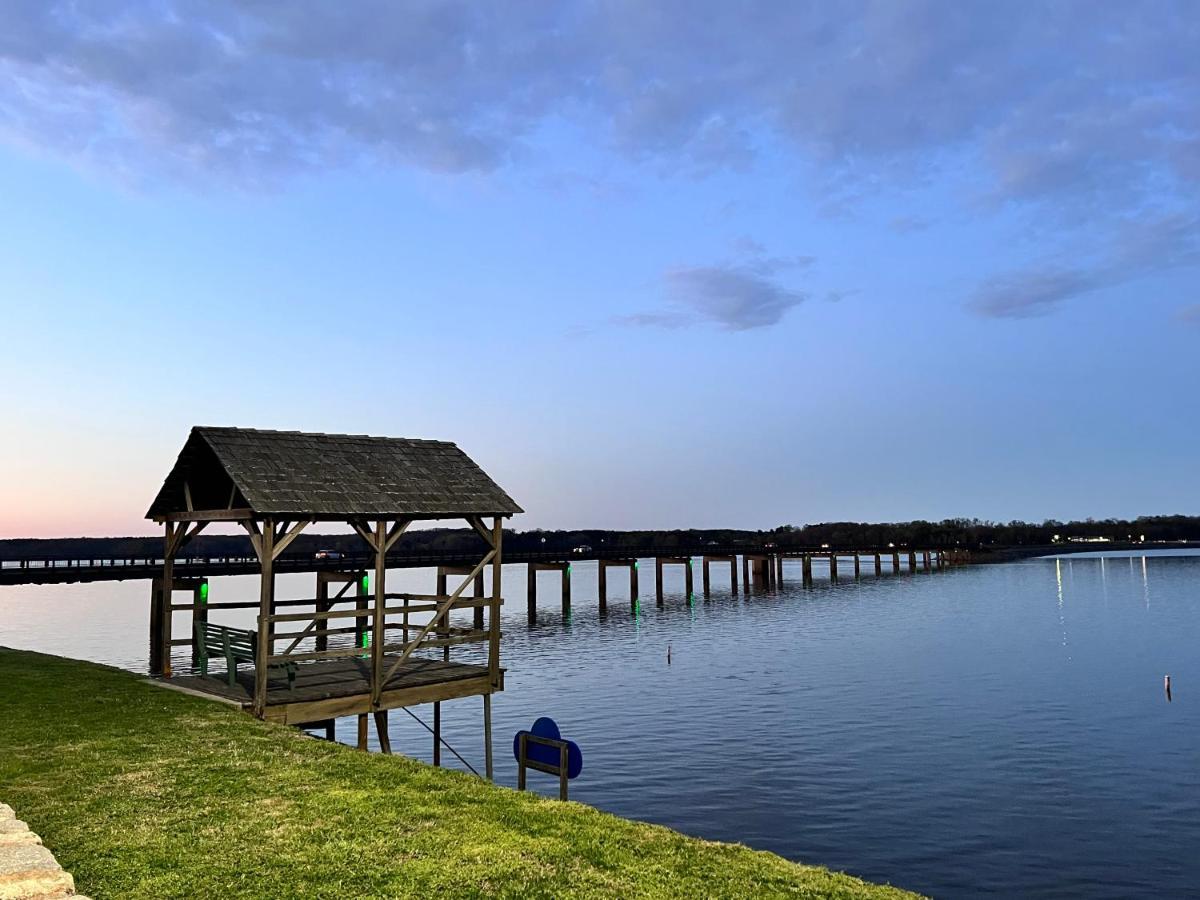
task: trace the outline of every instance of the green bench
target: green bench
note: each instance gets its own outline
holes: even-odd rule
[[[207,677],[209,657],[225,657],[228,681],[230,686],[236,686],[236,667],[238,662],[247,662],[253,665],[257,658],[257,632],[213,624],[206,621],[196,621],[195,631],[201,674]],[[289,690],[293,689],[296,676],[296,663],[290,662],[272,663],[270,668],[285,668]]]

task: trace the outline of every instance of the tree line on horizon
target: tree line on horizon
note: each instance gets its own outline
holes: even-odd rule
[[[896,547],[928,548],[957,547],[980,550],[1027,546],[1046,546],[1070,541],[1103,538],[1113,541],[1156,542],[1200,541],[1200,516],[1172,515],[1117,519],[1000,523],[977,519],[957,518],[933,522],[921,520],[896,523],[836,522],[797,526],[784,525],[768,530],[706,529],[625,531],[598,529],[505,531],[505,550],[516,552],[538,551],[567,552],[581,546],[610,550],[699,550],[707,546],[805,548],[833,547],[841,549]],[[143,558],[161,555],[162,538],[153,536],[128,537],[14,538],[0,540],[0,559],[43,558]],[[483,547],[480,537],[468,528],[434,528],[409,531],[394,552],[410,554],[472,552]],[[252,551],[245,535],[200,535],[190,543],[185,553],[196,557],[249,556]],[[295,553],[314,553],[322,549],[354,554],[366,550],[357,534],[302,534],[289,550]]]

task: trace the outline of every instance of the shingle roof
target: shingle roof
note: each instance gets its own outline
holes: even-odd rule
[[[247,508],[259,515],[299,517],[381,517],[456,518],[468,515],[512,515],[523,510],[454,443],[428,440],[200,426],[193,428],[184,449],[147,514],[147,519],[186,511],[185,482],[197,509],[224,508],[230,504]]]

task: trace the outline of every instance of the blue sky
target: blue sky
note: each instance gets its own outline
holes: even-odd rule
[[[266,4],[184,2],[75,4],[0,1],[0,378],[6,387],[0,453],[0,535],[133,533],[192,423],[433,437],[458,441],[529,510],[516,527],[761,527],[838,519],[1031,518],[1197,511],[1196,449],[1200,432],[1200,19],[1189,2],[998,4],[924,2],[758,3]]]

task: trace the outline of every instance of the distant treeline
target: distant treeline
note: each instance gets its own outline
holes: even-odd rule
[[[898,523],[828,523],[754,531],[725,529],[649,531],[561,530],[505,531],[505,549],[515,551],[568,551],[583,544],[598,549],[628,549],[631,553],[652,549],[696,549],[713,544],[724,546],[760,546],[771,542],[782,548],[828,546],[844,549],[896,546],[917,548],[960,547],[985,550],[1002,547],[1041,546],[1082,538],[1107,538],[1114,541],[1200,541],[1200,516],[1145,516],[1130,520],[1100,520],[997,523],[975,519],[950,519],[939,522],[917,521]],[[43,558],[152,558],[162,553],[161,537],[110,537],[102,538],[0,539],[0,559]],[[417,529],[403,536],[396,552],[423,553],[471,551],[484,546],[474,531],[463,529]],[[247,537],[201,534],[190,543],[184,553],[195,556],[247,556],[252,553]],[[288,552],[312,553],[322,549],[361,553],[366,547],[355,534],[306,534],[297,539]]]

